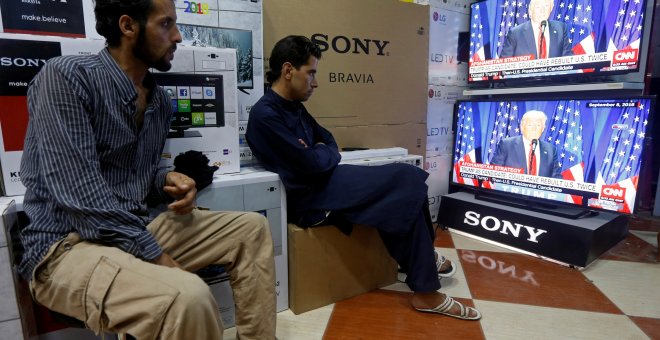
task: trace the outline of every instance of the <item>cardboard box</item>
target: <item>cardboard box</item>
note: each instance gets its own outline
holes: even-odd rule
[[[0,32],[69,37],[101,39],[102,38],[95,30],[94,4],[90,0],[28,1],[0,0]]]
[[[428,39],[429,7],[392,0],[370,0],[356,1],[348,0],[322,1],[289,0],[264,2],[264,60],[268,61],[272,48],[277,41],[290,34],[303,35],[320,45],[323,55],[319,63],[317,77],[319,87],[305,105],[319,123],[333,132],[339,144],[345,146],[387,147],[396,146],[407,147],[411,153],[423,154],[424,149],[410,148],[419,138],[419,144],[424,147],[425,135],[428,65]],[[422,125],[419,135],[411,135],[408,125]],[[390,133],[363,134],[364,130],[373,126],[382,132]],[[415,141],[402,145],[400,136],[407,136]],[[344,134],[337,133],[339,128],[347,130]],[[384,131],[380,126],[388,126]]]
[[[303,229],[293,224],[288,224],[289,256],[289,307],[295,315],[385,286],[396,281],[397,273],[397,264],[389,255],[376,229],[357,225],[349,237],[333,226],[326,226]]]
[[[346,147],[379,148],[401,147],[407,149],[410,154],[425,155],[427,135],[427,127],[426,123],[410,123],[408,124],[384,125],[354,126],[352,127],[330,127],[329,130],[333,134],[339,145],[340,149]]]

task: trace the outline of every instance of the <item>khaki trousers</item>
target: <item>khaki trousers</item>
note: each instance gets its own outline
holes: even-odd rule
[[[148,227],[166,253],[182,265],[187,271],[153,264],[142,260],[117,248],[84,241],[77,233],[72,233],[52,246],[47,254],[34,271],[31,289],[34,299],[51,310],[74,317],[85,322],[88,328],[98,334],[103,331],[132,334],[136,339],[222,339],[223,328],[217,305],[207,285],[197,275],[190,273],[212,264],[223,264],[229,274],[236,308],[236,328],[240,339],[275,339],[276,306],[273,244],[267,220],[260,213],[214,212],[194,210],[191,214],[181,216],[168,212],[159,215]]]

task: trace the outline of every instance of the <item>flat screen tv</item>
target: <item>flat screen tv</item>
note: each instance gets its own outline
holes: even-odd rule
[[[187,134],[183,132],[191,128],[214,127],[221,127],[225,125],[224,110],[223,80],[222,75],[212,74],[188,74],[166,73],[153,73],[156,83],[163,88],[170,99],[173,113],[170,129],[173,130],[169,137],[194,137],[198,135],[192,132]]]
[[[513,84],[546,79],[578,82],[602,81],[603,77],[641,71],[643,73],[646,49],[652,19],[646,24],[647,14],[647,0],[486,0],[471,4],[469,77],[468,81],[472,86],[491,82]]]
[[[252,31],[239,29],[214,27],[201,26],[182,24],[177,24],[182,36],[182,45],[205,47],[228,48],[236,49],[237,57],[237,74],[238,90],[253,89],[253,46]]]
[[[458,101],[455,107],[455,141],[451,183],[464,189],[470,188],[481,193],[491,193],[503,195],[512,203],[524,205],[539,203],[557,207],[574,208],[586,212],[602,209],[625,214],[633,214],[645,143],[650,127],[650,112],[653,112],[654,97],[643,97],[578,99]]]

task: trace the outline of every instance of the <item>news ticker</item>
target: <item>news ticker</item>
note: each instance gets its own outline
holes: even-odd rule
[[[564,200],[565,195],[591,196],[596,196],[600,200],[619,203],[626,203],[626,188],[620,187],[616,185],[601,185],[540,176],[531,175],[523,173],[523,169],[509,167],[489,164],[472,163],[460,161],[459,164],[459,172],[457,175],[465,179],[473,179],[481,181],[488,181],[496,189],[508,191],[513,188],[526,189],[547,193],[553,197],[543,197],[547,198]]]
[[[631,50],[615,51],[542,59],[534,59],[534,55],[529,55],[470,62],[469,67],[469,76],[475,79],[494,76],[515,77],[521,77],[535,74],[552,73],[577,73],[587,69],[608,70],[606,71],[625,70],[632,69],[637,67],[639,54],[637,49]]]

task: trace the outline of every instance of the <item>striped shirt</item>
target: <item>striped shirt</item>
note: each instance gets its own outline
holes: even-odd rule
[[[135,122],[137,92],[131,81],[105,48],[98,55],[84,56],[65,56],[52,59],[31,82],[28,92],[29,121],[21,166],[21,179],[27,189],[24,201],[24,209],[31,222],[20,234],[25,251],[19,270],[24,278],[31,279],[33,270],[53,243],[76,231],[85,240],[116,247],[145,260],[155,259],[163,252],[146,226],[149,221],[145,200],[149,194],[167,197],[162,189],[165,182],[166,170],[157,168],[169,127],[172,111],[169,100],[163,90],[157,86],[149,73],[145,79],[145,86],[152,89],[141,130]]]

